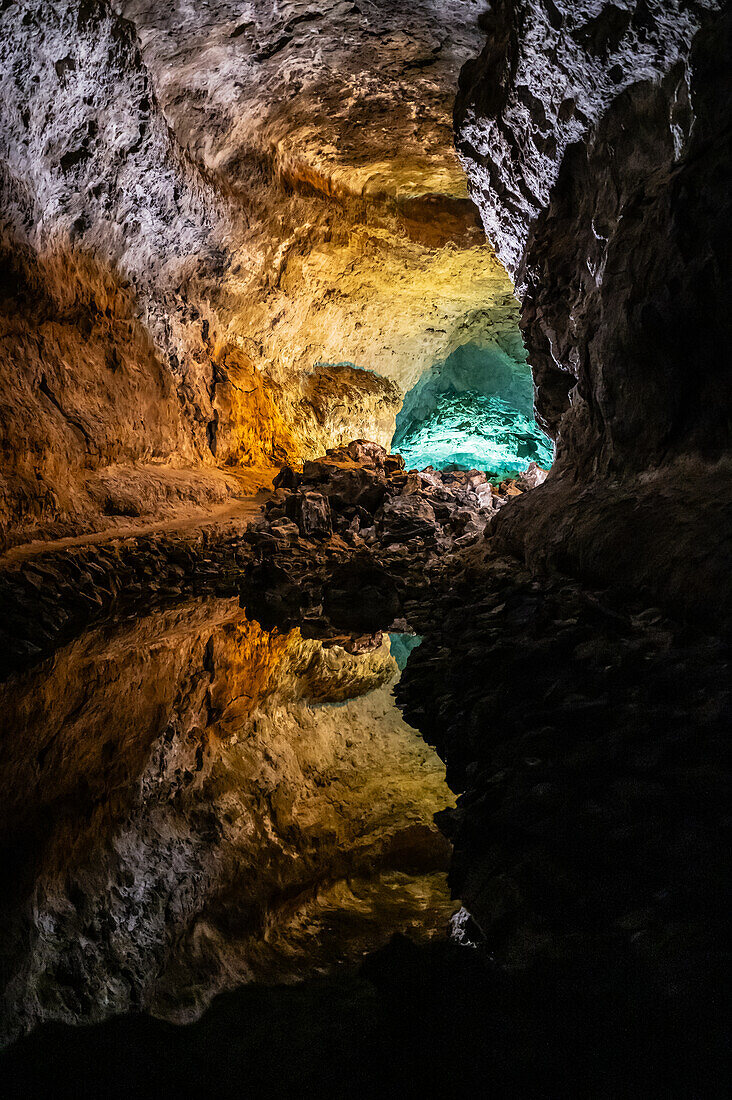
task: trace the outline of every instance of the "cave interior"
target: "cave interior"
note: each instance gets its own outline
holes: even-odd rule
[[[440,470],[471,469],[489,472],[491,483],[498,484],[525,471],[531,461],[548,471],[553,461],[552,441],[541,431],[535,420],[531,371],[521,355],[518,361],[499,348],[467,343],[459,346],[442,362],[425,371],[406,394],[397,415],[391,450],[402,455],[408,467],[421,470],[431,466]]]
[[[726,1098],[728,1094],[730,628],[732,621],[731,11],[723,0],[215,0],[4,0],[0,7],[0,705],[0,1072],[4,1096],[390,1096]]]

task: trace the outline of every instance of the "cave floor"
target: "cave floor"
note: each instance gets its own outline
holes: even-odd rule
[[[238,524],[243,528],[257,513],[268,498],[278,467],[240,467],[200,469],[182,469],[156,466],[114,471],[110,468],[105,482],[106,506],[74,521],[58,522],[34,530],[32,526],[15,533],[11,541],[5,539],[0,558],[0,568],[49,552],[88,545],[96,545],[109,540],[178,531],[183,534],[212,525]],[[123,488],[133,506],[128,512],[123,502],[110,491],[112,485],[119,494]]]

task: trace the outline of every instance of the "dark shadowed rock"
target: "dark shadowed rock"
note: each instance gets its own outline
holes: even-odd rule
[[[356,559],[333,570],[324,591],[324,610],[335,626],[356,630],[375,630],[391,623],[400,614],[400,603],[394,579],[386,570],[367,559]]]
[[[501,0],[493,7],[485,52],[463,72],[457,113],[459,147],[489,236],[515,277],[522,302],[521,325],[535,380],[537,417],[557,441],[557,458],[547,484],[503,510],[492,527],[500,539],[536,567],[559,568],[603,584],[620,576],[632,587],[650,586],[655,596],[719,618],[732,608],[729,555],[732,472],[729,447],[732,412],[730,273],[732,87],[729,64],[732,17],[717,0],[610,4]]]
[[[416,495],[407,495],[393,498],[384,503],[376,518],[377,530],[384,543],[407,541],[413,538],[426,538],[434,535],[438,526],[434,509],[428,501]]]
[[[320,493],[309,491],[294,494],[288,498],[286,505],[286,513],[297,525],[301,535],[305,537],[326,538],[332,533],[332,524],[330,506],[327,497]]]
[[[292,490],[298,488],[299,476],[296,470],[289,465],[285,465],[280,470],[273,482],[274,489],[285,489]]]

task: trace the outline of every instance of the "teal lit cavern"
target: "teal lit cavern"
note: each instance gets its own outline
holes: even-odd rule
[[[488,471],[495,482],[519,474],[533,461],[548,469],[553,459],[552,443],[536,424],[533,412],[533,384],[529,366],[493,345],[487,348],[471,343],[462,346],[421,378],[407,394],[397,419],[391,450],[402,454],[408,468],[421,469],[431,466],[437,469],[476,469]]]

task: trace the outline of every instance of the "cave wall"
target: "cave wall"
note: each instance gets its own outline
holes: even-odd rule
[[[158,109],[131,25],[113,17],[102,4],[10,4],[0,14],[3,122],[0,132],[2,287],[2,421],[0,425],[3,472],[2,522],[6,530],[21,520],[42,522],[73,510],[84,472],[113,463],[170,459],[193,463],[207,460],[206,425],[211,416],[202,332],[188,323],[182,285],[212,260],[223,222],[215,214],[209,187],[176,147]]]
[[[487,48],[463,73],[456,113],[458,144],[488,234],[514,277],[521,302],[521,326],[534,374],[538,418],[557,440],[557,460],[552,475],[538,493],[506,510],[494,526],[497,534],[534,563],[580,572],[597,580],[639,584],[716,614],[729,562],[724,546],[731,522],[729,448],[730,428],[729,299],[730,18],[717,3],[561,3],[515,0],[493,5]]]
[[[364,434],[387,444],[402,395],[425,369],[474,337],[489,341],[516,330],[518,313],[509,281],[487,245],[452,143],[451,112],[459,65],[480,47],[479,2],[413,5],[378,2],[365,8],[334,2],[312,9],[298,0],[242,5],[219,0],[202,8],[138,0],[9,0],[0,12],[3,114],[0,125],[2,400],[0,542],[110,525],[117,514],[152,516],[236,494],[238,466],[267,468]],[[170,470],[205,471],[182,484]]]
[[[197,1018],[216,994],[246,982],[289,980],[341,958],[358,959],[375,935],[384,941],[415,913],[423,916],[426,936],[443,927],[453,909],[445,877],[450,848],[433,823],[433,814],[453,802],[439,758],[403,720],[391,693],[399,672],[388,638],[375,637],[371,648],[355,654],[303,638],[298,630],[268,632],[246,619],[236,600],[191,600],[129,622],[108,623],[85,633],[27,675],[4,683],[0,692],[6,748],[0,770],[7,795],[0,810],[0,865],[3,870],[0,1043],[48,1020],[88,1023],[138,1009],[180,1023]],[[340,932],[328,924],[331,913],[340,913]]]
[[[511,339],[491,342],[487,347],[472,343],[462,345],[445,360],[434,365],[430,371],[424,373],[413,388],[406,393],[396,420],[397,429],[392,443],[400,442],[413,422],[425,419],[438,403],[441,394],[468,390],[485,395],[497,394],[528,416],[532,414],[533,389],[530,369],[526,361],[525,353],[518,329]]]

